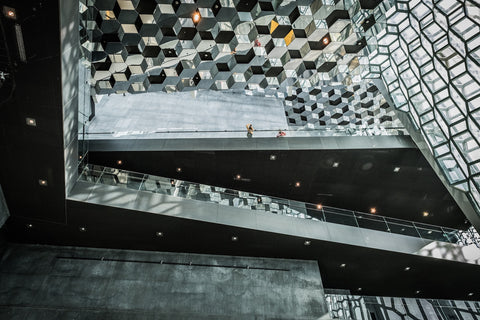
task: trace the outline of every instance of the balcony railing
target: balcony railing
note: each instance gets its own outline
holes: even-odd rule
[[[308,203],[224,188],[197,183],[145,174],[91,164],[84,164],[80,167],[79,181],[86,181],[124,188],[167,195],[239,208],[300,218],[339,224],[392,233],[435,241],[439,241],[464,245],[475,244],[480,247],[480,240],[478,234],[473,230],[465,231],[444,227],[409,221],[349,210]]]
[[[446,319],[453,320],[480,319],[480,312],[479,303],[475,301],[445,300],[412,298],[383,297],[352,295],[346,290],[337,290],[325,289],[325,296],[329,313],[331,319],[373,320],[386,320],[391,319],[414,320],[422,319],[429,320],[442,320]],[[473,293],[468,293],[465,295],[469,298],[473,297]]]
[[[247,138],[247,130],[207,130],[195,128],[166,128],[153,131],[146,131],[142,130],[130,131],[86,132],[86,139],[90,140],[101,139],[121,138],[125,139],[129,138],[144,139],[164,139],[187,138]],[[370,128],[358,127],[326,126],[321,128],[294,127],[282,128],[281,131],[285,132],[285,137],[320,137],[343,136],[385,136],[408,135],[403,127],[374,127]],[[280,130],[260,129],[255,129],[252,138],[268,138],[277,137]],[[80,137],[85,133],[79,132]]]

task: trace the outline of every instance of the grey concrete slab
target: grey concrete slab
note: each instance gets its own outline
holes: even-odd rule
[[[113,139],[108,137],[100,139],[89,140],[89,150],[94,152],[97,151],[180,151],[207,150],[211,151],[220,150],[327,150],[350,149],[367,149],[416,148],[416,147],[409,136],[376,136],[372,137],[356,136],[309,136],[309,132],[297,132],[294,136],[285,138],[265,137],[260,137],[246,138],[242,132],[236,135],[211,137],[203,138],[198,136],[194,136],[190,138],[181,137],[175,138],[164,137],[139,139],[128,138],[122,139]]]
[[[96,199],[92,203],[108,206],[121,207],[124,202],[127,208],[151,213],[220,224],[295,236],[307,239],[335,242],[344,244],[417,255],[421,252],[425,255],[425,250],[420,250],[433,241],[413,237],[334,223],[310,220],[289,216],[280,215],[268,212],[245,209],[204,201],[194,200],[142,191],[137,192],[111,186],[98,185],[92,192],[96,193],[99,189],[98,195],[92,196],[87,200]],[[459,257],[450,255],[447,250],[441,258],[435,253],[435,257],[459,262]],[[469,259],[465,253],[461,261],[474,264],[480,263],[479,258]],[[452,251],[456,248],[461,251],[462,246],[453,244],[446,244]],[[74,188],[70,199],[76,200],[76,188]],[[123,191],[126,196],[121,196]],[[80,187],[80,193],[84,187]]]
[[[309,261],[187,254],[84,248],[9,244],[9,259],[2,259],[0,265],[0,318],[11,319],[175,319],[290,319],[317,319],[327,313],[317,262]],[[281,271],[235,268],[246,265],[257,267],[268,265],[278,269],[289,265],[289,271]],[[46,260],[51,268],[40,273],[35,272],[34,265],[40,259]],[[164,264],[143,263],[141,259],[145,261],[168,261],[172,263],[193,262],[192,266]],[[19,273],[11,273],[21,260],[27,266]],[[300,290],[311,291],[317,302],[312,302],[309,295]],[[96,257],[107,257],[116,261],[91,260]],[[313,281],[304,283],[296,281],[305,276]],[[317,309],[311,307],[318,304],[323,307]],[[58,257],[77,257],[70,260]],[[219,265],[231,265],[230,269]],[[204,262],[205,266],[194,265]],[[301,275],[295,273],[311,273]]]

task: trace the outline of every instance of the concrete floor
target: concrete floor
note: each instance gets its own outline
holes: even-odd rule
[[[286,129],[287,125],[282,101],[271,98],[246,96],[238,94],[212,91],[194,91],[190,92],[169,93],[157,92],[122,96],[118,95],[104,96],[96,106],[96,117],[92,120],[88,131],[93,139],[97,133],[114,132],[113,138],[118,137],[123,137],[134,134],[141,134],[147,139],[149,134],[157,132],[174,131],[182,132],[189,131],[233,131],[246,132],[246,124],[251,123],[258,130],[270,130],[274,132],[280,129]],[[170,134],[170,138],[176,138]]]

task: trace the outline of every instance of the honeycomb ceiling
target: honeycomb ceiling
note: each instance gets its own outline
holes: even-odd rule
[[[297,1],[215,0],[83,0],[80,6],[82,17],[82,46],[91,64],[92,84],[96,94],[137,93],[156,91],[172,92],[194,90],[221,90],[276,97],[284,101],[287,122],[292,126],[320,127],[327,125],[401,127],[393,111],[377,88],[366,79],[370,71],[369,54],[377,49],[375,34],[384,27],[386,11],[390,8],[389,2],[356,0],[334,1],[306,0]]]

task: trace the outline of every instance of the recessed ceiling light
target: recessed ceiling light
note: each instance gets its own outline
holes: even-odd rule
[[[474,294],[475,293],[472,292],[468,293],[468,296],[473,296]]]
[[[432,234],[432,231],[430,230],[426,233],[431,234]]]
[[[295,183],[295,187],[300,187],[301,185],[302,184],[298,181],[296,182]]]
[[[311,243],[311,241],[309,240],[305,240],[304,243],[305,246],[309,246]]]
[[[236,240],[237,242],[239,238],[237,236],[233,236],[232,235],[231,240],[235,242]]]
[[[196,24],[200,21],[201,17],[200,12],[197,10],[193,13],[192,18],[193,22]]]
[[[163,237],[163,232],[157,231],[156,234],[157,237]]]
[[[328,45],[330,42],[330,40],[328,36],[324,36],[326,37],[323,37],[322,42],[324,45]]]
[[[316,207],[318,210],[322,209],[323,207],[321,204],[317,204]]]
[[[273,161],[276,160],[276,155],[272,154],[271,154],[269,159]]]
[[[82,232],[86,232],[87,228],[86,230],[86,227],[79,227],[79,231]]]
[[[332,167],[336,168],[337,167],[339,166],[339,162],[333,162]]]
[[[346,266],[345,262],[344,264],[343,262],[340,266],[341,268],[345,268]]]
[[[26,119],[26,123],[29,127],[30,126],[36,127],[37,123],[36,125],[36,119],[27,117]]]
[[[417,171],[422,171],[424,169],[421,167],[417,167]]]
[[[240,180],[241,179],[241,175],[239,174],[238,173],[235,177],[236,180]]]
[[[395,167],[393,171],[394,172],[396,173],[400,171],[400,167]]]
[[[425,217],[429,216],[429,212],[425,211],[422,213],[423,217]]]
[[[176,173],[177,171],[178,173],[182,172],[182,168],[181,167],[177,167],[176,169]]]
[[[43,186],[47,186],[48,184],[47,180],[43,179],[39,179],[39,181],[38,179],[39,185]]]
[[[404,268],[404,271],[409,271],[411,268],[408,266]]]
[[[4,15],[8,18],[12,19],[16,19],[16,14],[15,9],[5,6],[3,8]]]
[[[402,228],[401,231],[404,232],[405,230],[405,228]]]
[[[370,212],[371,214],[375,214],[377,211],[375,207],[371,207],[373,208],[370,208]]]
[[[82,159],[84,157],[81,155],[80,154],[79,159]]]
[[[33,224],[27,224],[26,227],[29,228],[33,228]]]
[[[122,160],[118,160],[116,161],[117,165],[122,165],[123,163],[123,161]]]
[[[416,293],[414,294],[418,294],[422,291],[418,290],[414,292]]]
[[[358,290],[356,291],[362,291],[362,288],[360,287],[356,289]]]

